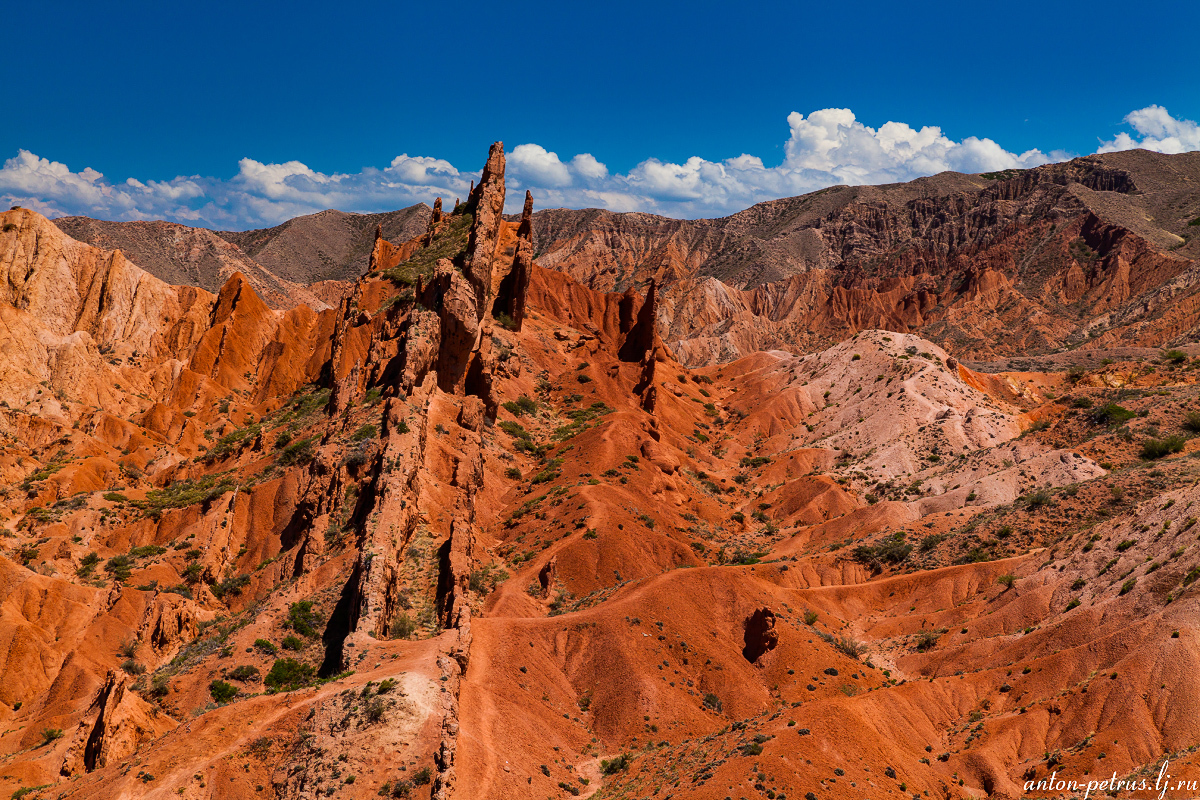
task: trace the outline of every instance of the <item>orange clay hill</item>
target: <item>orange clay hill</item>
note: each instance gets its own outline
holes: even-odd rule
[[[496,144],[470,197],[446,214],[438,202],[422,235],[398,244],[377,232],[368,270],[331,309],[271,309],[239,272],[214,293],[166,284],[115,252],[77,242],[40,215],[18,208],[1,215],[0,255],[0,797],[53,798],[745,798],[937,798],[1071,796],[1071,790],[1026,791],[1026,781],[1154,776],[1166,759],[1174,778],[1200,779],[1200,630],[1196,627],[1200,570],[1199,348],[1070,350],[1008,362],[972,363],[909,330],[851,330],[840,342],[803,354],[766,349],[688,369],[659,338],[665,310],[659,285],[609,294],[535,264],[532,198],[519,219],[505,218],[504,150]]]

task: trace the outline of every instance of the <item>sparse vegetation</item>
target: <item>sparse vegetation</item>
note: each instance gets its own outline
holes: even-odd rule
[[[351,437],[351,442],[359,442],[376,438],[378,431],[377,427],[373,424],[364,424],[353,433]]]
[[[209,690],[213,700],[219,704],[223,704],[234,698],[239,692],[238,688],[224,681],[218,679],[212,681],[209,686]]]
[[[919,652],[926,652],[935,647],[941,636],[946,632],[943,628],[939,630],[926,630],[919,633],[916,638],[915,643],[915,649]]]
[[[853,558],[875,570],[879,570],[889,565],[899,564],[906,560],[911,553],[913,546],[906,542],[906,533],[898,532],[872,545],[858,545],[852,552]]]
[[[311,665],[289,658],[282,658],[275,661],[270,671],[264,679],[264,683],[267,687],[279,691],[290,691],[301,688],[311,682],[315,675],[315,668]]]
[[[192,480],[176,481],[161,489],[155,489],[148,492],[144,501],[132,503],[153,518],[157,518],[169,509],[186,507],[200,503],[205,503],[235,489],[235,482],[230,476],[209,476]]]
[[[605,760],[601,760],[600,769],[603,775],[610,776],[627,769],[632,759],[630,754],[623,753],[613,758]]]
[[[1182,452],[1187,439],[1179,435],[1172,435],[1161,439],[1153,438],[1148,438],[1143,442],[1140,453],[1141,457],[1146,460],[1156,460],[1171,454]]]
[[[1135,417],[1136,413],[1125,408],[1115,403],[1110,402],[1096,408],[1090,415],[1092,420],[1096,424],[1111,425],[1125,422]]]
[[[393,619],[390,628],[392,638],[405,639],[409,639],[416,632],[418,625],[415,619],[407,612],[401,612]]]
[[[319,613],[315,611],[313,602],[305,600],[293,603],[289,606],[286,625],[301,635],[310,638],[316,638],[319,634],[318,627],[321,623],[322,619]]]
[[[280,452],[279,463],[285,466],[302,466],[313,460],[316,437],[310,437],[289,444]]]
[[[532,415],[537,411],[537,402],[525,395],[522,395],[514,401],[507,401],[502,404],[502,407],[514,415],[519,417],[527,414]]]
[[[401,286],[415,286],[419,278],[428,278],[433,275],[438,260],[444,258],[456,261],[465,253],[468,242],[472,216],[468,213],[455,213],[450,216],[448,220],[435,235],[428,246],[417,251],[411,258],[384,272],[382,276]]]

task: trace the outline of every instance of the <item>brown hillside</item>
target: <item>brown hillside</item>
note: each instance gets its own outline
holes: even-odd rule
[[[1195,338],[1200,228],[1188,223],[1200,217],[1200,155],[1131,151],[1083,158],[1030,170],[978,175],[948,173],[891,186],[833,187],[800,197],[766,202],[722,220],[675,221],[644,214],[556,210],[535,214],[535,253],[541,265],[560,270],[595,289],[618,290],[656,280],[663,289],[658,326],[677,356],[687,364],[720,363],[769,347],[804,350],[827,346],[867,327],[919,333],[965,357],[979,359],[1051,352],[1066,347],[1155,346]]]

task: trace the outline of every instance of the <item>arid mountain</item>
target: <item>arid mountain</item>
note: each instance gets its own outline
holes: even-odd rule
[[[431,209],[420,204],[398,211],[376,214],[353,214],[331,210],[293,219],[276,227],[242,232],[218,232],[166,222],[108,222],[82,217],[64,217],[53,222],[74,239],[107,250],[120,250],[128,259],[161,280],[176,285],[191,285],[216,293],[235,272],[240,273],[271,308],[284,309],[303,303],[317,310],[335,306],[366,269],[378,227],[389,240],[407,241],[424,230]]]
[[[399,244],[375,233],[366,271],[333,309],[270,309],[239,272],[214,292],[166,284],[114,251],[83,244],[27,209],[0,214],[0,569],[0,793],[34,798],[435,798],[947,798],[1073,796],[1083,791],[1026,788],[1053,774],[1083,780],[1152,778],[1166,758],[1174,779],[1199,779],[1200,549],[1197,540],[1200,345],[1168,352],[1093,348],[970,370],[958,354],[911,331],[864,329],[812,351],[761,350],[724,363],[689,369],[662,342],[671,290],[605,292],[535,263],[533,198],[519,219],[505,219],[505,154],[497,143],[473,192],[456,214],[433,208],[416,236]]]
[[[54,224],[74,239],[105,250],[120,250],[125,257],[162,281],[179,286],[194,286],[215,293],[236,273],[240,273],[271,308],[284,309],[303,303],[317,310],[337,305],[336,297],[329,303],[328,292],[311,291],[305,283],[285,279],[253,260],[238,247],[211,231],[163,221],[147,222],[108,222],[82,217],[65,217],[54,220]],[[344,283],[340,288],[343,292],[349,287]]]
[[[1200,218],[1200,152],[1169,156],[1139,150],[1084,158],[1031,170],[979,175],[944,174],[903,184],[875,187],[833,187],[809,195],[764,203],[725,219],[689,221],[603,211],[545,211],[535,215],[534,243],[537,260],[596,289],[618,291],[657,280],[662,300],[658,327],[678,358],[691,365],[718,363],[773,346],[800,351],[827,346],[865,328],[919,333],[963,357],[980,359],[1051,352],[1061,348],[1130,345],[1152,346],[1194,338],[1200,307],[1200,225],[1190,224]]]
[[[275,227],[241,232],[217,232],[219,236],[236,245],[263,266],[286,279],[305,285],[321,281],[355,281],[366,272],[377,228],[381,228],[385,239],[400,242],[407,241],[423,232],[430,215],[430,207],[422,203],[397,211],[369,214],[355,214],[332,210],[295,218]]]

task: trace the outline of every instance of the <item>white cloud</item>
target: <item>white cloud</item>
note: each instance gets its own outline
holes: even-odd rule
[[[507,167],[517,179],[529,185],[555,187],[571,185],[572,181],[570,170],[560,160],[557,154],[549,151],[537,144],[523,144],[516,147],[507,156]]]
[[[875,129],[860,122],[850,109],[822,109],[805,116],[795,111],[787,116],[789,131],[781,164],[767,167],[760,157],[745,153],[719,162],[693,157],[677,164],[649,157],[625,173],[613,173],[589,152],[566,159],[534,142],[517,145],[509,152],[510,211],[518,211],[525,189],[533,190],[536,207],[601,207],[619,211],[645,211],[677,217],[722,216],[767,199],[796,195],[837,184],[870,184],[900,182],[948,170],[975,172],[1028,167],[1072,157],[1061,150],[1010,152],[992,139],[970,136],[955,142],[936,126],[915,127],[892,120]],[[166,219],[210,227],[238,229],[276,224],[291,217],[333,207],[353,212],[389,210],[442,197],[448,202],[465,197],[475,172],[463,172],[447,161],[433,157],[400,155],[384,168],[367,167],[356,173],[321,173],[300,162],[269,163],[243,158],[233,178],[179,177],[166,181],[127,179],[114,183],[90,167],[74,173],[69,167],[22,150],[0,168],[0,202],[24,205],[51,216],[78,214],[117,220]],[[1099,152],[1138,147],[1172,153],[1200,149],[1200,125],[1173,117],[1159,105],[1133,111],[1124,119],[1134,133],[1124,132],[1101,144]]]
[[[1124,118],[1124,122],[1131,126],[1140,138],[1136,138],[1125,132],[1119,133],[1114,139],[1102,142],[1097,152],[1101,153],[1138,148],[1172,154],[1200,150],[1200,126],[1195,121],[1174,118],[1165,107],[1152,105],[1132,112]]]

